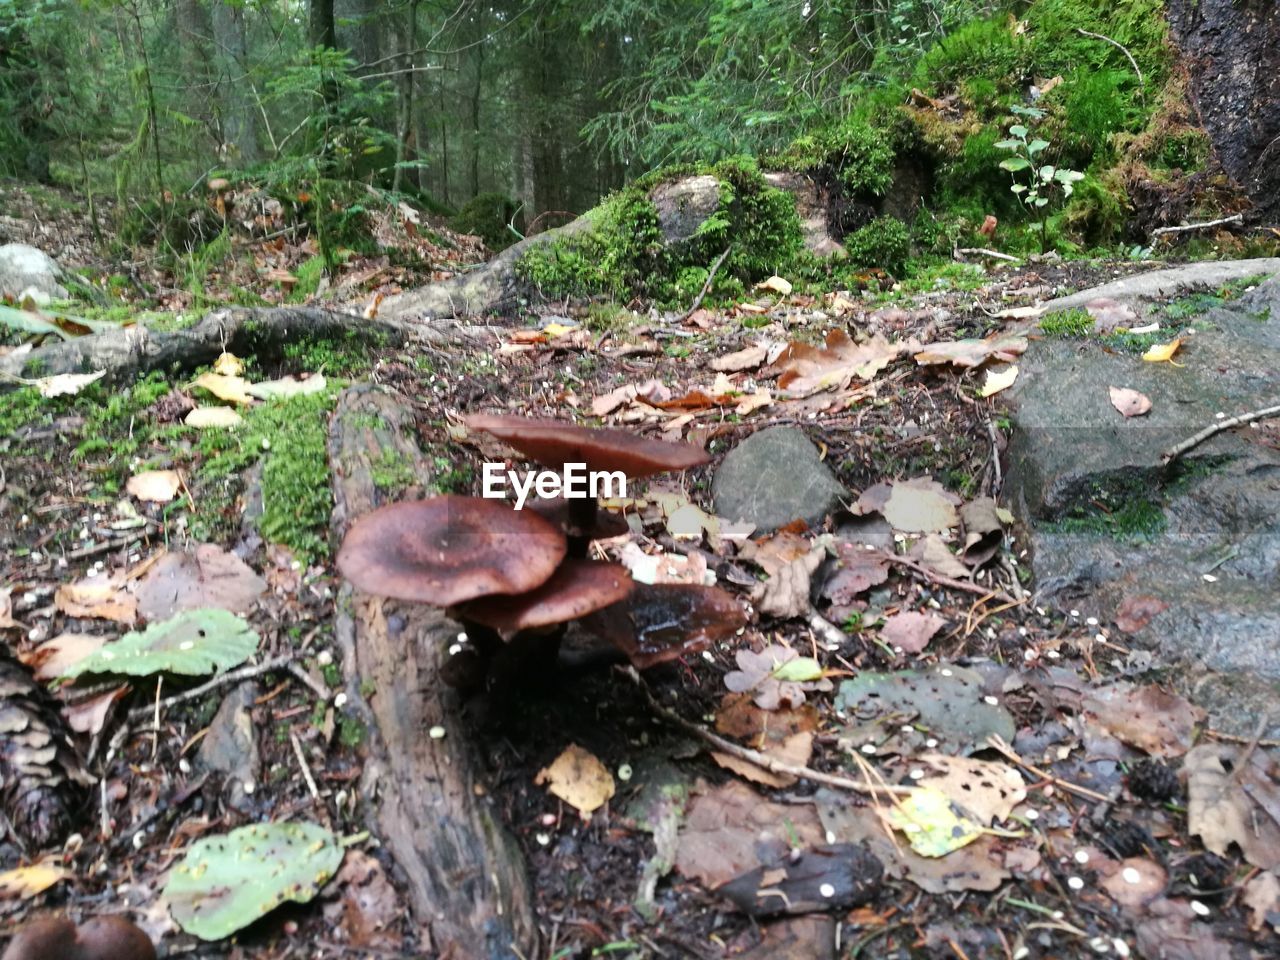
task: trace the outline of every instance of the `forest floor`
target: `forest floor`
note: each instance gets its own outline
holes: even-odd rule
[[[646,435],[707,445],[712,464],[629,493],[630,532],[594,548],[651,580],[716,583],[752,604],[747,632],[645,671],[642,686],[617,669],[577,672],[475,702],[466,723],[487,762],[487,791],[528,858],[544,957],[1115,957],[1211,958],[1280,956],[1280,792],[1275,744],[1212,733],[1200,712],[1129,656],[1134,619],[1103,623],[1040,598],[1025,531],[1001,498],[1009,423],[997,384],[1027,343],[1007,334],[1038,303],[1154,264],[1050,260],[1013,266],[950,265],[908,284],[868,277],[868,290],[791,294],[779,283],[743,303],[669,312],[547,304],[467,341],[372,348],[341,340],[293,344],[281,358],[238,358],[249,382],[283,381],[292,398],[229,403],[183,374],[44,399],[33,388],[0,396],[0,627],[7,648],[48,683],[128,630],[194,606],[238,611],[262,638],[253,665],[187,699],[198,678],[102,675],[56,686],[53,706],[28,690],[25,710],[61,712],[96,784],[60,783],[73,838],[24,847],[20,830],[0,846],[0,900],[6,929],[45,913],[128,913],[171,955],[266,958],[417,956],[420,948],[394,857],[372,837],[358,795],[364,733],[346,712],[333,623],[339,582],[325,534],[332,501],[324,441],[326,413],[345,384],[370,380],[409,399],[434,476],[405,476],[401,463],[385,463],[387,490],[479,493],[480,463],[495,451],[460,428],[458,414],[497,412],[601,421]],[[188,845],[247,823],[313,821],[350,840],[341,870],[309,903],[287,904],[223,941],[204,943],[175,925],[162,889]],[[823,464],[848,492],[825,518],[760,534],[713,516],[710,490],[725,455],[766,427],[801,427]],[[54,218],[8,204],[6,236],[129,282],[102,288],[132,310],[188,311],[201,306],[189,282],[142,257],[126,267],[98,258],[88,223],[75,207]],[[327,283],[326,302],[373,313],[378,297],[477,261],[477,247],[396,216],[397,245],[383,256],[353,259]],[[312,251],[264,242],[229,277],[210,267],[199,279],[206,299],[245,288],[268,303],[292,300]],[[607,802],[582,815],[581,782],[551,794],[538,775],[573,745],[610,788]],[[239,430],[185,426],[191,409],[227,403],[240,411]],[[930,788],[942,805],[905,813],[874,784]],[[849,846],[864,844],[885,871],[850,868]],[[788,765],[769,770],[725,748],[724,740]],[[405,265],[424,242],[443,252],[422,269]]]

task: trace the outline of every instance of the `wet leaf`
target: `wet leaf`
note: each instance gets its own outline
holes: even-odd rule
[[[821,665],[816,659],[805,657],[799,657],[782,664],[773,671],[774,678],[782,682],[809,682],[821,679],[823,675],[823,669]]]
[[[931,638],[945,625],[946,621],[935,614],[912,611],[903,611],[888,617],[881,631],[881,637],[886,643],[907,653],[918,653],[924,650]]]
[[[977,367],[992,358],[1011,363],[1027,349],[1028,342],[1025,337],[1003,334],[986,339],[965,339],[957,341],[942,341],[928,344],[914,355],[918,365],[948,364],[963,368]]]
[[[1149,398],[1138,391],[1126,388],[1120,388],[1112,386],[1108,389],[1112,406],[1126,418],[1144,415],[1151,410],[1152,404]]]
[[[1180,756],[1191,747],[1198,724],[1203,722],[1206,713],[1185,700],[1154,685],[1140,686],[1119,682],[1090,691],[1084,699],[1082,706],[1087,719],[1094,721],[1122,741],[1155,756],[1164,758]]]
[[[1176,338],[1168,343],[1153,346],[1142,354],[1142,360],[1149,362],[1173,362],[1172,359],[1180,347],[1182,342],[1181,338]]]
[[[135,587],[139,612],[150,622],[166,619],[182,611],[214,607],[237,613],[247,613],[266,589],[266,582],[238,557],[213,544],[200,544],[193,549],[164,554],[151,567]]]
[[[975,821],[984,826],[1007,819],[1014,808],[1025,800],[1027,795],[1024,781],[1018,770],[1002,763],[931,753],[915,758],[914,762],[925,766],[925,776],[914,781],[917,785],[930,788],[943,794],[966,811]]]
[[[1280,869],[1280,788],[1267,771],[1271,762],[1264,751],[1253,751],[1245,765],[1241,764],[1243,748],[1213,743],[1196,746],[1187,753],[1184,763],[1187,779],[1189,833],[1200,837],[1207,849],[1224,857],[1235,843],[1250,863],[1265,870]]]
[[[163,892],[175,922],[186,932],[205,940],[220,940],[245,927],[287,901],[308,903],[337,871],[344,855],[337,837],[316,824],[301,822],[255,824],[198,840],[189,847],[183,861],[172,869]]]
[[[240,425],[243,421],[239,414],[229,407],[198,407],[189,412],[184,419],[184,424],[197,429],[216,428],[226,428]]]
[[[734,654],[739,669],[728,673],[723,677],[726,688],[733,692],[748,692],[760,708],[768,710],[776,709],[783,705],[793,708],[805,703],[805,691],[831,690],[831,682],[822,678],[812,681],[790,681],[779,677],[779,673],[788,664],[799,659],[799,654],[793,649],[779,645],[770,645],[758,653],[742,648]],[[810,672],[810,666],[799,668],[804,673]]]
[[[0,873],[0,900],[28,900],[46,891],[59,882],[72,876],[71,870],[66,869],[54,856],[28,866],[14,868]]]
[[[73,678],[85,673],[100,673],[148,676],[163,672],[196,676],[225,671],[241,664],[256,652],[260,639],[244,620],[224,610],[207,609],[186,612],[166,621],[149,626],[145,631],[127,633],[117,641],[107,644],[70,667],[63,676]]]
[[[615,794],[615,784],[611,773],[595,756],[577,745],[569,745],[550,766],[541,770],[535,778],[535,785],[546,785],[549,792],[568,803],[586,817],[606,803]]]
[[[706,648],[711,643],[731,637],[746,624],[746,615],[739,600],[721,589],[697,584],[646,584],[638,583],[627,599],[583,618],[580,622],[588,631],[618,646],[636,667],[642,670]]]
[[[884,868],[876,856],[857,844],[823,845],[801,852],[796,856],[789,853],[771,864],[764,864],[726,883],[717,892],[731,901],[744,913],[756,917],[844,910],[869,902],[880,890]]]
[[[249,383],[241,377],[221,375],[216,373],[206,372],[195,379],[190,385],[204,389],[219,399],[229,402],[246,405],[251,404],[253,399],[248,391]]]
[[[891,343],[878,333],[864,344],[855,344],[843,329],[836,329],[827,334],[825,349],[820,349],[798,341],[790,343],[776,361],[773,368],[779,372],[778,387],[786,391],[790,398],[803,398],[824,390],[845,389],[855,376],[870,381],[892,361],[916,345],[907,342]]]
[[[903,833],[916,853],[926,857],[941,857],[970,843],[982,835],[982,825],[975,822],[943,793],[927,786],[912,790],[906,798],[896,798],[883,814],[887,823]]]

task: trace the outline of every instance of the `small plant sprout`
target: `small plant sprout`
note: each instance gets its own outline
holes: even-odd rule
[[[1010,173],[1013,179],[1011,189],[1029,211],[1038,212],[1055,200],[1064,200],[1073,193],[1075,183],[1084,178],[1084,173],[1042,162],[1042,155],[1050,146],[1049,141],[1036,136],[1029,126],[1043,118],[1044,111],[1037,108],[1014,105],[1012,111],[1025,120],[1009,126],[1009,137],[996,143],[997,148],[1013,153],[999,165]],[[1039,218],[1042,252],[1048,252],[1048,218],[1046,210]]]

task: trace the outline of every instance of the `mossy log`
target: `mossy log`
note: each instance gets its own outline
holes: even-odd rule
[[[435,318],[477,316],[509,313],[535,292],[519,276],[516,263],[532,248],[593,231],[599,218],[599,207],[565,225],[524,239],[481,266],[441,282],[386,299],[381,306],[381,316],[431,322]],[[656,209],[664,244],[673,247],[689,241],[721,204],[720,179],[711,175],[685,176],[659,184],[647,192]],[[805,246],[821,256],[840,250],[838,243],[827,232],[826,201],[819,186],[809,177],[794,173],[771,173],[764,176],[769,185],[792,194],[803,226]]]
[[[97,334],[49,344],[24,355],[0,356],[0,389],[17,377],[31,378],[60,374],[105,371],[109,381],[124,382],[153,371],[186,372],[215,360],[224,350],[240,356],[255,355],[264,360],[279,356],[286,344],[353,335],[372,345],[398,345],[411,338],[438,341],[467,338],[475,331],[456,324],[435,324],[429,326],[385,315],[373,320],[343,312],[306,307],[273,308],[231,308],[212,311],[190,328],[173,331],[154,331],[143,325],[126,326]]]
[[[503,825],[492,795],[483,788],[480,757],[470,738],[460,696],[441,681],[440,671],[460,628],[437,608],[398,602],[358,593],[345,584],[339,593],[336,635],[341,649],[349,703],[369,729],[361,790],[371,825],[400,867],[423,955],[492,960],[537,956],[537,935],[530,884],[519,847]],[[330,428],[330,453],[336,506],[331,526],[336,543],[355,519],[383,502],[374,477],[376,465],[389,453],[410,461],[418,478],[429,477],[430,467],[414,440],[414,416],[404,400],[373,386],[359,385],[340,395]],[[427,735],[434,727],[445,731],[441,738]]]

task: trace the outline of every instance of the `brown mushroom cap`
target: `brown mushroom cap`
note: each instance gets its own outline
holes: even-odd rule
[[[521,631],[559,624],[578,619],[624,599],[631,591],[633,582],[626,568],[618,564],[569,558],[565,561],[548,581],[530,592],[515,596],[488,596],[460,605],[456,610],[461,617],[493,628],[507,639]]]
[[[637,668],[644,669],[706,648],[714,641],[728,639],[747,623],[746,611],[734,596],[716,587],[693,584],[638,584],[625,600],[590,615],[583,620],[583,627],[620,648]]]
[[[530,459],[547,467],[559,468],[568,463],[584,463],[590,471],[621,471],[630,479],[671,471],[685,470],[709,462],[710,456],[703,450],[691,444],[680,444],[640,437],[623,430],[583,427],[563,421],[494,415],[475,415],[465,418],[467,428],[487,433],[505,442]]]
[[[155,960],[156,952],[150,939],[140,928],[121,916],[107,915],[89,919],[78,927],[66,917],[46,917],[35,920],[25,926],[12,938],[1,960]]]
[[[525,505],[525,509],[532,510],[562,528],[567,528],[571,521],[571,501],[562,497],[553,499],[531,498]],[[593,518],[593,526],[587,534],[591,540],[608,539],[629,534],[631,530],[625,516],[600,509]]]
[[[339,570],[355,587],[372,594],[448,607],[489,594],[521,594],[543,585],[556,570],[568,550],[564,533],[534,511],[515,511],[506,502],[444,494],[424,501],[411,501],[387,505],[360,517],[347,533],[336,560]]]

